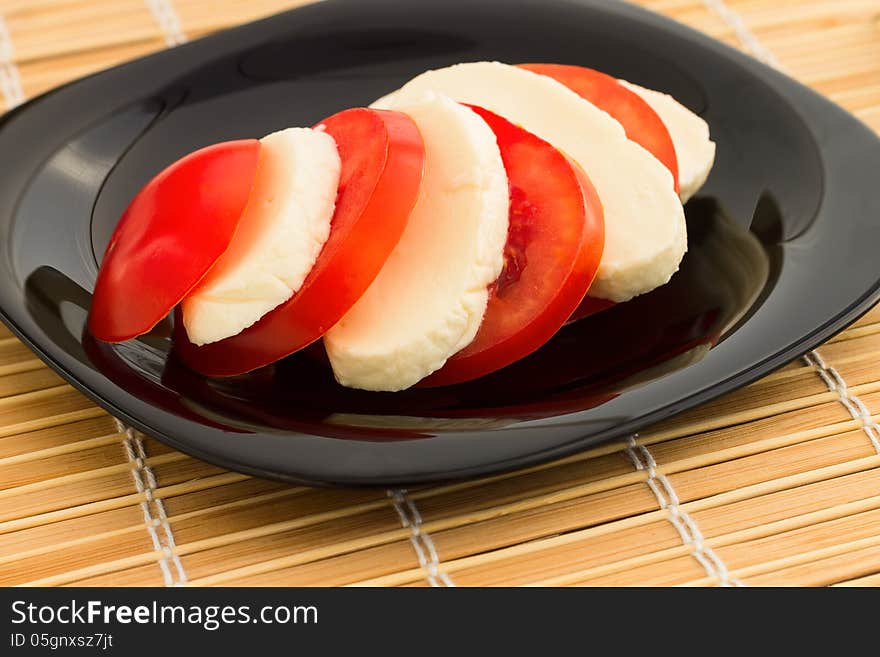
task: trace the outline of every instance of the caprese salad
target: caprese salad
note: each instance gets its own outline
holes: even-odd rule
[[[234,376],[268,365],[321,339],[336,380],[343,386],[378,391],[453,384],[479,378],[521,359],[546,343],[563,325],[645,293],[669,281],[688,248],[682,204],[706,181],[716,153],[706,122],[671,97],[580,66],[475,62],[427,71],[368,107],[342,111],[309,128],[289,128],[257,140],[225,141],[179,159],[146,184],[124,212],[106,248],[95,286],[87,327],[95,338],[114,343],[143,335],[174,310],[174,351],[186,366],[205,376]]]

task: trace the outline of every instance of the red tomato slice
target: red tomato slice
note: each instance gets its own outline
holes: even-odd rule
[[[568,323],[578,321],[592,315],[613,307],[617,304],[612,301],[595,297],[586,296],[568,319]]]
[[[400,238],[416,200],[424,165],[424,145],[417,127],[407,115],[397,112],[358,108],[344,111],[320,122],[336,141],[342,164],[339,189],[330,235],[309,275],[295,295],[238,335],[199,347],[189,341],[180,321],[175,325],[175,350],[185,364],[202,375],[229,376],[245,373],[276,361],[306,346],[320,337],[335,324],[362,295],[378,273]]]
[[[525,130],[482,108],[471,106],[487,123],[496,135],[510,185],[510,223],[502,273],[494,284],[482,323],[472,343],[450,358],[442,369],[428,377],[422,384],[428,386],[447,385],[477,378],[502,368],[536,350],[554,335],[582,300],[596,273],[604,246],[604,224],[602,206],[594,189],[584,173],[551,145]]]
[[[215,262],[228,248],[250,194],[256,174],[260,145],[255,139],[221,143],[203,148],[175,162],[157,175],[137,194],[122,216],[112,235],[104,255],[96,282],[87,326],[93,336],[103,341],[120,342],[148,332],[199,282]]]
[[[579,66],[554,64],[520,64],[521,68],[553,78],[612,116],[622,125],[628,138],[644,147],[672,172],[676,194],[679,190],[677,157],[671,137],[664,123],[648,103],[637,94],[623,86],[613,77],[595,70]]]
[[[679,193],[678,167],[674,144],[666,126],[650,105],[636,93],[623,86],[613,77],[589,68],[572,65],[548,64],[520,64],[522,68],[553,78],[612,116],[622,125],[629,139],[639,144],[654,155],[672,173],[675,192]],[[586,296],[582,303],[575,311],[569,321],[576,321],[615,306],[614,302]]]

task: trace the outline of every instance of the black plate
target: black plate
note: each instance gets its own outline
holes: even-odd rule
[[[99,74],[42,97],[5,116],[0,125],[0,308],[8,325],[69,381],[116,415],[177,448],[232,469],[299,482],[357,484],[408,484],[481,474],[551,459],[635,430],[749,382],[805,352],[848,324],[878,300],[880,224],[880,143],[868,129],[834,105],[777,72],[677,24],[622,3],[436,0],[404,7],[396,0],[321,3],[233,30]],[[308,125],[342,108],[366,104],[428,67],[486,59],[580,63],[673,94],[707,119],[718,146],[717,162],[706,188],[687,207],[691,250],[669,286],[567,328],[532,357],[474,384],[383,395],[344,390],[335,384],[316,348],[249,376],[211,381],[191,374],[168,356],[167,325],[140,340],[118,346],[98,345],[82,332],[97,267],[95,263],[122,208],[145,181],[178,156],[213,141],[262,135],[289,125]]]

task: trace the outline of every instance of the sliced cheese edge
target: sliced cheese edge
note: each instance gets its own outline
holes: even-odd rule
[[[443,366],[448,358],[474,340],[488,302],[488,286],[498,278],[503,265],[503,250],[507,239],[509,200],[506,174],[494,133],[477,114],[441,94],[426,92],[402,98],[393,108],[410,115],[420,130],[425,144],[425,169],[418,199],[398,245],[366,293],[323,338],[336,379],[341,385],[376,391],[404,390]]]
[[[636,93],[646,101],[659,116],[667,128],[672,139],[678,161],[680,197],[684,203],[695,194],[705,183],[713,166],[717,146],[710,138],[710,131],[707,122],[680,103],[670,95],[634,84],[623,80],[618,80],[622,85]]]
[[[182,303],[183,319],[188,337],[196,346],[211,343],[236,335],[295,294],[314,265],[329,234],[340,175],[341,163],[335,141],[325,132],[304,128],[289,128],[262,138],[256,181],[250,199],[228,250],[215,264],[201,283]]]
[[[446,94],[458,101],[482,106],[503,116],[549,142],[578,162],[592,181],[604,206],[605,224],[605,248],[596,278],[589,292],[590,296],[621,302],[665,284],[676,271],[688,245],[682,204],[674,191],[671,173],[649,152],[627,138],[621,125],[609,115],[555,80],[520,68],[496,62],[475,62],[456,65],[423,73],[392,94],[374,103],[373,107],[395,107],[409,96],[431,90]]]

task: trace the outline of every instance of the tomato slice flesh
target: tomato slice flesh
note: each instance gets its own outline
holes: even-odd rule
[[[252,189],[261,146],[257,140],[239,140],[212,145],[185,156],[159,173],[137,194],[123,214],[112,235],[104,254],[97,278],[88,319],[88,328],[94,337],[106,342],[121,342],[148,332],[198,283],[229,246]]]
[[[319,338],[336,323],[362,295],[378,273],[399,240],[416,200],[424,166],[424,145],[416,124],[405,113],[358,108],[343,111],[317,124],[336,140],[342,164],[339,188],[330,234],[316,262],[300,289],[287,301],[235,336],[198,347],[189,341],[181,322],[175,322],[175,351],[185,364],[201,374],[212,376],[231,376],[245,373],[274,362],[306,346]]]
[[[676,154],[672,139],[666,126],[650,105],[636,93],[623,86],[613,77],[593,69],[574,65],[548,64],[531,63],[518,65],[522,68],[553,78],[613,117],[622,125],[628,138],[644,147],[669,169],[673,177],[675,192],[679,193],[678,166]]]
[[[593,69],[574,65],[548,64],[519,64],[521,68],[553,78],[612,116],[622,125],[628,138],[639,144],[654,155],[672,173],[675,192],[679,193],[678,163],[673,141],[666,126],[650,105],[636,93],[623,86],[613,77]],[[612,307],[615,302],[587,296],[568,321],[574,322]]]
[[[602,206],[592,185],[583,171],[547,142],[483,108],[470,106],[495,132],[508,177],[510,190],[510,223],[503,270],[490,292],[490,298],[479,330],[472,343],[450,358],[444,366],[420,384],[426,386],[448,385],[477,378],[497,370],[535,351],[555,334],[582,300],[596,273],[604,246],[604,223]]]

